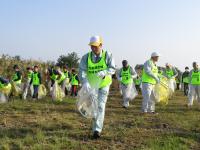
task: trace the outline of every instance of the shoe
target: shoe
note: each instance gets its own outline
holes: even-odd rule
[[[127,109],[129,107],[123,106],[123,108]]]
[[[93,135],[93,139],[95,139],[95,140],[100,138],[100,133],[98,131],[94,131]]]
[[[156,115],[160,114],[158,113],[153,111],[151,112],[149,113],[155,115]]]

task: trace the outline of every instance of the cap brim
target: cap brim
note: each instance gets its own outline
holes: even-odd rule
[[[98,46],[102,43],[95,42],[91,42],[93,43],[90,43],[87,45],[92,46]]]

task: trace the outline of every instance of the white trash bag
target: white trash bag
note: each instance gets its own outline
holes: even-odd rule
[[[92,89],[91,91],[87,92],[84,88],[83,86],[78,93],[78,97],[76,105],[78,110],[81,114],[83,116],[86,118],[96,118],[98,111],[98,103],[97,96],[98,98],[97,91],[98,90]]]
[[[127,99],[132,100],[138,95],[138,93],[135,87],[135,84],[134,83],[132,84],[131,85],[127,87],[126,91],[126,95],[125,93]]]
[[[169,88],[173,94],[175,92],[176,84],[175,80],[174,79],[170,79],[168,80]]]
[[[0,93],[0,103],[6,103],[7,101],[7,97],[4,95],[6,94]]]

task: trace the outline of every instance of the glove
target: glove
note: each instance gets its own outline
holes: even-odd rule
[[[103,79],[106,75],[105,71],[101,71],[96,74],[99,78]]]
[[[88,92],[91,90],[91,87],[89,83],[87,82],[86,81],[83,85],[83,87],[87,93]]]

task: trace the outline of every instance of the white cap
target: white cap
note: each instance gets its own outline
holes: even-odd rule
[[[159,53],[155,52],[154,51],[151,55],[151,57],[160,57],[161,55]]]
[[[102,44],[102,38],[99,36],[93,36],[90,38],[90,42],[89,45],[92,46],[100,46],[98,45]]]

